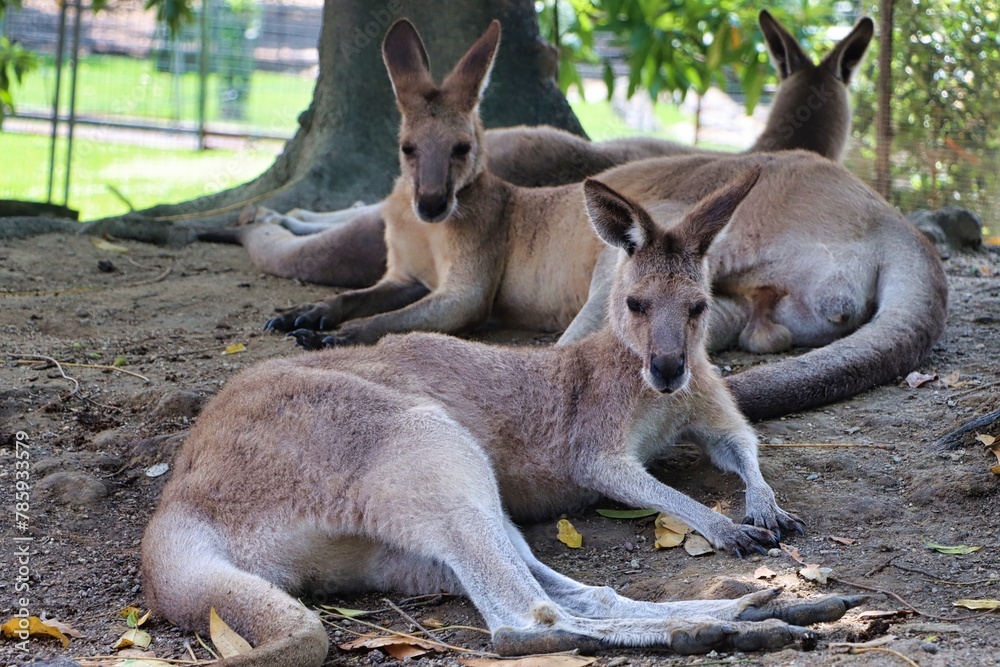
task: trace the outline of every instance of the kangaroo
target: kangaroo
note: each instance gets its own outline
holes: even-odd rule
[[[264,208],[256,209],[256,224],[202,233],[201,239],[240,243],[246,247],[255,266],[271,274],[327,285],[352,288],[369,287],[384,275],[386,258],[383,202],[323,214],[295,208],[285,216]],[[835,160],[841,159],[848,139],[851,115],[848,85],[873,36],[873,22],[866,17],[817,65],[808,57],[793,36],[766,10],[761,10],[758,21],[781,82],[764,131],[748,152],[808,149]],[[577,183],[610,167],[648,157],[693,154],[729,155],[669,141],[639,137],[590,142],[570,133],[550,127],[517,127],[486,130],[482,140],[488,170],[503,180],[525,187],[552,186]],[[323,232],[312,238],[295,237]]]
[[[678,225],[662,228],[640,206],[595,180],[584,186],[594,228],[604,241],[626,250],[616,269],[611,325],[582,341],[562,348],[512,348],[474,343],[433,333],[387,337],[377,347],[340,349],[264,362],[235,377],[206,407],[181,452],[142,542],[143,583],[149,604],[174,624],[205,631],[210,607],[255,645],[252,652],[224,662],[243,667],[319,667],[329,645],[321,622],[286,591],[336,595],[372,589],[413,594],[445,590],[465,593],[483,616],[498,654],[508,655],[621,646],[658,646],[682,653],[781,647],[809,633],[801,625],[835,620],[866,598],[829,596],[805,601],[780,600],[773,588],[735,599],[655,603],[627,599],[609,588],[588,586],[559,574],[536,559],[512,521],[551,516],[605,495],[628,504],[670,512],[701,530],[712,543],[740,554],[776,545],[779,531],[799,530],[801,520],[779,508],[757,465],[755,436],[710,365],[704,347],[709,290],[703,254],[758,177],[752,169],[690,211]],[[654,479],[643,467],[679,436],[697,442],[720,468],[739,474],[747,484],[747,524],[739,525]]]

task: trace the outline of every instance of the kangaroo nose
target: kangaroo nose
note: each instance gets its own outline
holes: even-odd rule
[[[417,205],[418,212],[423,219],[429,221],[435,221],[440,219],[446,211],[448,206],[448,197],[446,193],[437,193],[421,194],[418,200]]]
[[[650,375],[659,391],[670,392],[677,388],[685,373],[685,360],[683,356],[678,357],[666,355],[654,356],[650,358]]]

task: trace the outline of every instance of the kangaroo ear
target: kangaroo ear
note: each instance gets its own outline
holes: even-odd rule
[[[851,77],[863,58],[874,35],[874,24],[871,18],[863,17],[848,35],[837,44],[833,51],[824,58],[821,64],[832,68],[839,79],[847,85],[850,81]]]
[[[399,19],[391,25],[383,41],[382,48],[383,58],[397,99],[411,91],[417,91],[435,86],[430,73],[428,54],[416,29],[408,19]]]
[[[469,111],[478,105],[489,79],[499,42],[501,30],[499,21],[494,19],[483,34],[469,49],[443,82],[442,89],[451,92]]]
[[[655,226],[647,212],[643,207],[599,181],[587,178],[583,185],[585,199],[588,213],[593,226],[599,237],[607,244],[624,249],[630,256],[650,242]]]
[[[693,245],[699,256],[704,255],[719,233],[725,228],[736,209],[756,184],[763,169],[761,165],[755,165],[742,172],[729,182],[702,199],[687,213],[680,227],[680,235]]]
[[[811,60],[804,52],[796,39],[766,10],[761,10],[759,17],[759,25],[764,36],[775,67],[778,72],[780,80],[784,80],[804,66],[813,64]]]

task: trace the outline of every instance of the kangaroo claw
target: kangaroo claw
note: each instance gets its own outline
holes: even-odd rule
[[[751,602],[737,617],[739,621],[763,621],[769,619],[776,619],[795,625],[807,625],[838,620],[850,609],[865,603],[871,597],[866,595],[854,595],[846,596],[830,595],[811,599],[797,600],[776,600],[773,596],[769,599]]]

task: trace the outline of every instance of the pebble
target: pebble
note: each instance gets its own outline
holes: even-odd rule
[[[780,548],[773,548],[768,551],[768,556],[772,558],[777,558],[781,557],[783,552]]]
[[[920,645],[922,650],[928,653],[934,654],[938,652],[939,648],[937,645],[931,642],[925,642]]]
[[[92,475],[76,471],[64,471],[53,473],[43,478],[35,487],[37,491],[49,494],[54,501],[69,505],[90,505],[107,496],[109,492],[105,484],[99,479]]]
[[[86,318],[90,316],[89,312],[83,307],[81,307],[77,309],[75,314],[79,318]]]
[[[184,390],[168,391],[160,398],[153,410],[153,417],[159,420],[177,418],[193,418],[199,413],[205,402],[205,398],[195,392]]]
[[[818,479],[819,479],[820,475],[817,473],[812,473],[808,475],[807,474],[806,480],[809,481],[814,481]]]
[[[632,559],[629,564],[630,569],[637,570],[641,569],[641,567],[640,563],[638,559]]]

